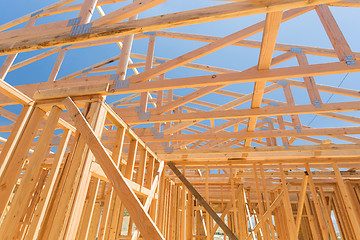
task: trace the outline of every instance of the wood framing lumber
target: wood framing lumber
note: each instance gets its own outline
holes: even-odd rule
[[[183,105],[186,103],[201,97],[205,95],[215,91],[226,86],[227,85],[219,85],[217,86],[211,86],[202,88],[194,92],[170,102],[165,105],[158,107],[153,110],[152,109],[152,114],[160,114],[179,106]],[[218,106],[212,110],[223,110],[232,108],[245,102],[249,100],[250,100],[253,95],[254,94],[247,94],[242,97],[232,101],[222,106]],[[289,54],[284,54],[279,56],[272,59],[272,64],[274,65],[278,64],[283,60],[284,56],[285,55],[286,55],[285,59],[287,59]],[[273,85],[268,87],[266,92],[272,91],[278,88],[280,88],[280,85],[273,84]],[[249,71],[254,69],[256,66],[252,67],[244,71]],[[265,88],[264,91],[265,93]]]
[[[322,84],[316,84],[316,88],[317,87],[319,91],[337,94],[347,96],[358,98],[360,97],[360,93],[358,91],[350,89],[336,87],[324,85]],[[302,88],[306,88],[306,86],[304,82],[292,79],[282,79],[282,81],[287,82],[290,86],[294,86]],[[271,81],[274,82],[278,82],[276,81]]]
[[[6,239],[13,239],[16,233],[17,223],[21,220],[22,214],[21,214],[26,208],[28,203],[27,201],[30,197],[32,193],[32,189],[36,186],[37,180],[37,175],[39,171],[42,161],[46,154],[49,149],[49,145],[51,141],[55,129],[62,110],[55,105],[52,109],[43,132],[39,139],[38,143],[33,154],[31,156],[30,162],[18,190],[12,202],[13,206],[17,206],[11,208],[7,213],[4,221],[1,226],[0,231],[1,238]]]
[[[0,32],[17,25],[24,22],[28,21],[31,17],[32,14],[34,14],[39,11],[40,10],[33,12],[22,17],[7,23],[0,26]],[[42,10],[44,11],[54,9],[68,4],[75,1],[76,0],[64,0],[60,1],[48,6],[41,9]]]
[[[149,211],[152,201],[154,197],[155,192],[159,185],[160,180],[163,173],[164,167],[164,161],[161,161],[153,182],[151,186],[149,194],[146,199],[144,206],[145,211]],[[131,240],[137,240],[139,236],[139,231],[136,230],[133,234]]]
[[[317,197],[317,193],[314,181],[310,167],[308,163],[306,163],[305,166],[305,168],[308,174],[309,185],[310,187],[312,198],[314,205],[314,216],[317,216],[317,218],[319,226],[320,231],[323,237],[323,239],[330,239],[329,236],[329,234],[327,230],[323,216],[323,212],[320,205],[320,200],[318,196]]]
[[[268,218],[271,213],[282,201],[284,197],[284,191],[281,191],[280,193],[267,210],[261,218],[256,225],[252,230],[252,232],[256,232],[260,227],[262,222],[263,222]],[[246,239],[251,239],[252,235],[251,233]],[[290,185],[286,186],[289,187]]]
[[[1,79],[0,80],[0,93],[1,93],[17,102],[18,103],[25,105],[28,105],[33,103],[33,100],[15,88]]]
[[[60,144],[52,165],[52,167],[43,191],[41,193],[38,205],[35,211],[33,219],[26,236],[25,240],[37,239],[39,232],[45,218],[46,211],[50,201],[53,191],[55,187],[57,177],[60,171],[61,164],[71,135],[71,131],[65,130],[62,136]]]
[[[259,180],[257,172],[257,167],[255,163],[253,169],[255,182],[256,186],[256,190],[257,200],[259,204],[259,211],[260,215],[264,215],[265,208],[261,198],[262,198],[261,193],[260,187],[259,184]],[[270,234],[269,229],[267,225],[264,220],[261,226],[262,232],[262,234],[268,238],[270,238]]]
[[[148,211],[150,207],[152,199],[154,198],[155,192],[158,187],[159,182],[161,177],[163,173],[164,167],[164,163],[162,160],[159,165],[159,167],[156,173],[152,184],[150,190],[149,194],[145,202],[144,206],[145,210],[147,210]]]
[[[162,159],[166,160],[171,158],[175,156],[183,156],[184,159],[194,157],[201,155],[206,155],[208,156],[215,155],[219,156],[223,154],[227,155],[240,152],[247,153],[266,153],[273,154],[283,152],[291,152],[295,153],[306,152],[313,152],[346,151],[359,150],[360,144],[324,144],[322,145],[301,145],[297,146],[293,145],[288,147],[281,146],[261,147],[254,147],[234,148],[230,148],[222,147],[207,149],[200,148],[196,149],[174,149],[173,152],[166,153],[162,150],[157,150],[158,156]]]
[[[93,15],[94,9],[95,11],[96,5],[98,0],[84,0],[82,4],[79,12],[77,16],[80,18],[79,24],[86,24],[90,22]]]
[[[274,168],[274,163],[283,163],[285,168],[296,168],[299,164],[310,163],[315,167],[322,168],[328,168],[330,164],[324,163],[324,159],[311,157],[313,158],[304,159],[302,156],[301,158],[290,159],[288,158],[280,159],[276,158],[272,159],[266,159],[262,158],[258,159],[250,159],[252,160],[242,158],[230,159],[232,164],[235,166],[243,168],[247,167],[250,168],[254,163],[258,164],[262,164],[267,167]],[[173,162],[180,165],[185,165],[190,168],[201,168],[204,164],[208,164],[209,166],[221,168],[225,168],[228,166],[229,160],[228,158],[224,159],[212,159],[200,160],[196,159],[186,160],[170,160]],[[336,158],[330,157],[325,159],[329,161],[340,163],[341,167],[352,168],[352,167],[357,168],[359,167],[358,161],[358,157],[344,158]],[[335,182],[332,179],[331,182]]]
[[[117,23],[122,21],[133,16],[146,10],[156,6],[167,1],[168,0],[137,0],[127,5],[104,16],[93,21],[93,26],[99,26],[113,23]]]
[[[9,71],[10,68],[14,61],[17,56],[16,52],[15,54],[8,55],[1,67],[0,70],[0,79],[3,80],[4,80],[6,76]]]
[[[222,221],[223,220],[224,222],[225,217],[229,212],[232,208],[232,207],[231,203],[228,203],[225,208],[220,217]],[[212,236],[214,235],[217,230],[219,226],[217,223],[212,227],[212,230],[210,234]],[[237,191],[237,195],[239,195],[239,191]]]
[[[315,47],[297,45],[283,44],[277,43],[274,50],[281,51],[288,51],[292,48],[302,49],[302,53],[308,54],[331,57],[337,57],[337,56],[334,50]],[[210,42],[216,41],[220,39],[220,37],[210,36],[195,34],[182,33],[163,31],[157,31],[156,36],[182,39],[199,41]],[[60,51],[61,47],[58,47],[32,57],[15,64],[11,67],[9,71],[12,71],[21,67]],[[103,40],[91,41],[90,42],[74,44],[67,47],[64,49],[73,49],[90,46],[102,44],[112,43],[114,42],[123,41],[123,36],[119,37],[108,38]],[[252,47],[256,48],[260,48],[261,44],[261,41],[246,40],[242,40],[233,44],[233,45],[238,46]],[[201,68],[199,64],[185,64],[185,66],[196,68],[199,66],[201,70],[212,71],[222,73],[227,71],[216,67],[209,67]],[[134,39],[138,39],[148,37],[148,35],[142,34],[136,34]],[[132,57],[144,59],[144,55],[132,53]],[[360,53],[354,51],[353,54],[356,58],[360,58]],[[169,60],[164,58],[157,58],[155,59],[164,60]],[[229,72],[235,70],[227,70]]]
[[[218,85],[222,83],[231,84],[231,83],[250,82],[258,80],[277,81],[281,79],[294,86],[305,87],[304,83],[294,80],[283,78],[294,77],[298,77],[333,74],[360,71],[359,67],[353,66],[353,67],[348,66],[344,63],[329,63],[325,64],[317,64],[304,66],[290,67],[277,69],[263,70],[261,72],[250,74],[246,72],[210,75],[206,76],[173,79],[169,79],[160,82],[158,81],[134,84],[130,84],[129,88],[119,89],[113,92],[112,91],[106,94],[115,94],[162,90],[183,88],[188,87],[202,87],[212,85]],[[61,88],[75,86],[82,86],[88,84],[97,84],[100,82],[98,81],[112,83],[109,79],[111,75],[104,75],[102,76],[78,78],[77,81],[70,80],[59,80],[52,82],[39,83],[28,85],[22,85],[14,87],[11,87],[12,91],[20,91],[27,94],[28,96],[32,96],[36,90],[41,89]],[[342,94],[349,96],[359,97],[357,91],[337,88],[323,85],[317,85],[320,91]],[[4,105],[7,105],[13,103],[1,98]],[[240,95],[233,92],[232,96],[238,97]],[[216,93],[222,93],[224,90],[217,90]],[[360,61],[356,61],[358,66],[360,66]],[[9,94],[9,98],[13,95]],[[228,79],[230,82],[226,83]]]
[[[56,194],[58,201],[54,202],[55,206],[51,208],[54,217],[49,217],[53,223],[48,225],[42,233],[44,233],[39,237],[51,239],[60,237],[61,238],[66,238],[65,235],[70,232],[66,230],[70,228],[77,229],[79,212],[77,211],[83,209],[84,195],[90,181],[90,167],[91,163],[94,159],[93,154],[90,152],[85,140],[77,130],[74,141],[72,146],[70,155],[64,167],[63,172],[64,179],[56,192]],[[86,104],[83,110],[83,113],[90,125],[94,128],[94,132],[100,136],[102,130],[106,112],[101,105],[101,100],[98,98],[93,102]]]
[[[278,43],[274,46],[276,51],[290,51],[291,48],[295,48],[302,49],[305,54],[317,55],[322,56],[338,58],[334,50],[330,49],[315,47],[305,46],[301,45],[287,44]],[[196,34],[184,33],[164,31],[157,31],[156,34],[159,37],[163,37],[179,39],[188,40],[207,42],[212,42],[220,39],[220,37],[204,35]],[[237,42],[232,45],[236,46],[240,46],[256,48],[260,48],[262,43],[261,41],[248,40],[242,40]],[[355,57],[358,58],[360,57],[360,52],[354,52]]]
[[[146,197],[150,195],[152,190],[145,187],[126,178],[125,179],[125,180],[129,186],[130,186],[134,193],[140,196],[144,196]],[[90,170],[92,175],[93,176],[100,179],[101,180],[107,182],[109,182],[109,180],[105,174],[101,167],[98,163],[92,162]]]
[[[262,21],[249,27],[243,29],[227,36],[204,46],[189,52],[183,55],[168,61],[158,66],[137,75],[134,75],[129,78],[131,82],[141,82],[145,80],[161,74],[177,67],[206,55],[230,45],[238,41],[246,38],[259,32],[263,30],[266,25],[266,21]],[[311,10],[310,8],[301,8],[301,9],[288,10],[282,19],[282,13],[279,17],[278,22],[286,21]],[[270,55],[270,62],[272,58]]]
[[[337,163],[332,163],[332,165],[336,178],[339,187],[345,206],[345,208],[349,216],[352,227],[356,235],[356,239],[360,239],[360,223],[355,213],[353,204],[352,204],[348,190],[345,186],[344,182],[340,173],[339,168]]]
[[[135,132],[127,125],[125,121],[122,120],[108,104],[104,103],[104,106],[107,110],[107,117],[116,127],[123,128],[126,130],[126,134],[132,138],[137,140],[140,145],[147,151],[148,156],[151,156],[157,159],[156,154],[146,145],[145,144],[143,140],[139,138]]]
[[[116,74],[120,74],[118,80],[123,80],[125,79],[128,68],[128,64],[129,64],[131,60],[130,56],[133,42],[134,38],[134,35],[132,34],[130,35],[125,36],[124,40],[122,44],[121,52],[120,54],[118,63],[116,67]],[[137,19],[137,15],[136,15],[129,19],[130,20],[128,21]],[[134,73],[136,74],[139,73],[135,71]]]
[[[74,121],[78,131],[82,134],[92,152],[99,163],[118,194],[122,202],[132,217],[137,227],[140,231],[144,239],[164,239],[164,238],[150,217],[146,212],[138,199],[125,180],[124,177],[114,163],[104,147],[93,131],[72,100],[68,97],[63,102],[66,108]]]
[[[145,136],[141,138],[147,142],[156,142],[179,141],[200,140],[223,139],[234,139],[257,138],[280,137],[284,137],[295,136],[293,137],[302,136],[312,136],[335,135],[345,135],[360,134],[360,127],[348,127],[346,128],[329,128],[307,129],[302,129],[301,133],[296,130],[272,130],[268,131],[264,130],[261,131],[247,132],[240,134],[232,132],[228,132],[209,134],[204,133],[196,134],[184,134],[179,136],[175,135],[165,136],[162,138],[155,138],[151,136]]]
[[[205,209],[214,220],[222,229],[227,235],[231,240],[236,240],[238,239],[234,234],[221,219],[211,207],[207,202],[198,192],[191,184],[176,167],[172,162],[168,162],[167,164],[170,168],[182,182],[188,189],[191,193],[199,202]]]
[[[226,19],[257,14],[285,10],[291,8],[298,8],[332,2],[336,2],[338,0],[315,0],[311,2],[300,0],[287,0],[286,2],[282,1],[277,1],[270,4],[266,4],[259,2],[248,1],[232,3],[177,13],[169,14],[156,17],[147,18],[129,22],[119,23],[95,27],[91,29],[91,33],[88,34],[69,37],[70,30],[65,26],[50,32],[46,30],[38,31],[35,37],[31,32],[15,38],[9,46],[7,37],[0,40],[0,54],[4,55],[12,53],[65,45],[71,43],[81,42],[98,39],[102,39],[113,36],[119,36],[163,29],[201,23],[216,20]],[[18,44],[13,45],[14,40]],[[202,17],[193,18],[198,15]],[[11,37],[11,34],[5,33]]]
[[[265,26],[262,39],[262,43],[259,56],[258,67],[259,70],[268,69],[270,68],[277,37],[283,14],[282,10],[277,12],[267,13],[265,22]],[[262,103],[262,99],[264,94],[264,90],[266,85],[266,81],[255,81],[252,99],[251,108],[260,108]],[[254,131],[256,126],[257,117],[250,117],[248,123],[248,128],[247,126],[248,131]],[[251,146],[251,139],[246,139],[245,146]]]
[[[245,160],[262,161],[266,162],[271,161],[288,161],[294,163],[302,160],[308,162],[315,158],[319,160],[325,161],[331,159],[338,161],[342,161],[342,159],[347,158],[347,159],[359,157],[359,152],[345,151],[336,152],[332,153],[324,152],[320,154],[315,152],[289,153],[284,152],[280,152],[275,155],[270,153],[252,153],[247,156],[243,156],[240,148],[238,153],[220,154],[214,155],[216,154],[191,155],[182,157],[178,156],[169,156],[162,159],[165,161],[173,161],[179,164],[184,163],[188,164],[193,161],[203,164],[209,163],[214,164],[218,162],[235,161]]]
[[[8,163],[5,169],[2,166],[0,178],[0,183],[3,187],[1,188],[0,195],[0,212],[3,212],[8,202],[8,199],[12,192],[13,187],[16,183],[18,179],[18,174],[22,171],[22,166],[28,153],[31,143],[45,114],[46,113],[36,107],[32,112],[31,108],[23,112],[30,111],[29,120],[24,122],[25,126],[19,126],[20,134],[17,138],[12,144],[15,144],[11,148],[9,152],[3,152],[7,155],[5,159]],[[11,161],[11,159],[19,159],[16,161]]]
[[[94,95],[98,95],[105,94],[110,91],[110,84],[108,83],[100,83],[102,84],[91,85],[81,86],[79,87],[61,88],[49,90],[40,90],[36,91],[33,97],[36,101],[43,100],[48,100],[54,98],[63,98],[69,96],[75,96]]]
[[[51,98],[55,95],[58,95],[56,91],[52,88],[63,88],[63,91],[71,91],[75,94],[80,94],[76,91],[84,91],[88,88],[82,86],[82,81],[64,80],[59,79],[55,82],[51,83],[39,83],[24,85],[14,87],[29,96],[33,96],[34,93],[36,98],[40,97],[43,98],[47,97]],[[202,89],[195,93],[185,98],[187,102],[192,99],[202,95],[210,92],[215,87],[211,87],[206,89]],[[163,112],[164,108],[168,109],[178,105],[181,99],[179,99],[169,103],[165,105],[162,108],[154,110],[157,112]],[[65,89],[71,86],[76,86],[80,84],[79,89]],[[12,103],[2,98],[2,104],[6,105]],[[273,64],[278,63],[278,57],[273,58]],[[106,93],[106,91],[99,90],[99,93]],[[109,61],[113,61],[115,59],[111,57]],[[215,89],[220,87],[221,86],[216,86]],[[113,81],[106,81],[110,83]],[[34,90],[39,89],[38,92]],[[97,86],[96,82],[93,83]],[[80,70],[79,74],[82,72]],[[91,66],[91,68],[93,67],[95,66]],[[40,90],[45,89],[47,90]]]
[[[9,70],[9,72],[20,68],[34,62],[47,57],[60,51],[62,49],[59,47],[55,48],[53,48],[45,52],[29,58],[17,63],[12,65]]]
[[[89,187],[90,181],[91,180],[90,173],[91,162],[94,160],[94,156],[90,152],[88,147],[86,144],[84,139],[81,136],[79,142],[78,140],[76,146],[83,144],[84,148],[77,148],[73,153],[71,162],[73,163],[79,159],[80,167],[76,173],[82,176],[78,181],[75,188],[73,188],[73,201],[63,201],[65,204],[68,203],[70,215],[66,222],[68,223],[63,226],[63,231],[59,234],[66,239],[74,239],[80,223],[82,212],[85,211],[86,213],[86,209],[83,210],[84,204],[86,197],[86,191]],[[90,126],[93,127],[96,136],[101,136],[106,116],[106,109],[102,105],[101,99],[98,99],[93,102],[85,105],[84,110]],[[88,0],[87,2],[89,5],[84,9],[93,9],[95,2],[92,0]],[[67,181],[70,186],[67,188],[72,188],[73,183],[77,181],[75,177],[74,182],[68,178]],[[86,106],[89,106],[89,110],[86,115]],[[88,224],[88,221],[84,220],[84,225]],[[50,234],[49,238],[53,238],[55,236]],[[70,167],[76,169],[75,164]],[[77,157],[78,152],[81,157]],[[97,187],[92,190],[97,191]],[[83,225],[86,229],[88,227]],[[96,179],[97,183],[99,181]],[[79,132],[76,133],[79,135]]]
[[[49,82],[57,80],[56,79],[57,75],[59,71],[65,56],[66,50],[67,49],[61,49],[58,55],[55,63],[48,79]]]
[[[294,219],[292,207],[291,206],[290,197],[287,184],[286,181],[286,179],[282,163],[279,163],[279,168],[280,172],[282,189],[283,189],[284,193],[283,205],[285,210],[285,214],[286,218],[287,218],[285,223],[287,227],[288,231],[289,238],[293,240],[297,239],[296,231],[296,227]]]
[[[59,14],[62,13],[70,12],[80,10],[82,5],[81,3],[79,4],[74,4],[57,8],[46,10],[38,14],[39,17],[41,17]],[[114,3],[126,1],[124,0],[98,0],[96,5],[97,7]]]
[[[316,11],[331,42],[338,57],[341,61],[345,61],[345,56],[353,56],[351,49],[340,29],[336,21],[329,8],[326,4],[322,4],[316,7]]]
[[[359,100],[354,102],[332,103],[323,104],[321,108],[318,108],[313,105],[308,105],[286,106],[270,107],[254,109],[234,109],[226,110],[210,111],[211,115],[206,111],[199,112],[193,113],[184,113],[161,115],[151,115],[149,119],[138,119],[137,114],[133,114],[126,116],[125,112],[118,109],[116,110],[123,118],[128,124],[153,123],[159,122],[176,121],[190,121],[195,120],[218,119],[222,118],[227,119],[238,118],[257,117],[276,116],[283,115],[321,113],[327,113],[345,111],[353,111],[360,110],[360,104]]]
[[[155,50],[155,43],[156,37],[157,36],[153,35],[149,37],[148,42],[147,54],[145,68],[145,72],[153,67],[154,52]],[[147,112],[148,106],[149,96],[151,99],[151,94],[150,96],[149,92],[142,92],[140,96],[140,112]]]
[[[114,93],[128,93],[136,91],[149,91],[173,89],[188,87],[200,87],[217,85],[222,84],[242,83],[247,82],[252,82],[260,80],[264,81],[277,80],[285,78],[294,78],[308,76],[317,76],[353,72],[360,72],[360,60],[356,60],[354,66],[349,66],[345,63],[341,62],[317,64],[282,68],[270,69],[268,70],[246,71],[239,73],[217,74],[204,76],[183,78],[169,79],[165,81],[142,82],[140,83],[130,84],[129,88],[117,89]],[[99,79],[102,77],[93,77],[93,79]]]
[[[341,1],[327,4],[330,6],[343,7],[360,7],[360,1],[358,0],[345,0]]]
[[[166,0],[86,0],[70,5],[71,0],[58,0],[58,4],[0,26],[0,55],[8,54],[0,69],[0,118],[6,118],[0,131],[8,139],[0,137],[0,236],[6,239],[157,239],[213,239],[220,226],[211,216],[218,219],[231,234],[224,232],[224,239],[337,239],[337,226],[343,239],[358,239],[360,222],[360,125],[360,92],[355,85],[347,85],[354,90],[340,88],[342,83],[360,73],[360,52],[353,52],[345,38],[349,38],[336,22],[332,6],[360,6],[360,0],[275,0],[265,1],[243,0],[209,3],[180,12],[168,11]],[[304,17],[311,11],[318,16],[333,49],[276,43],[280,24],[291,19]],[[179,26],[220,24],[219,20],[241,17],[252,18],[255,13],[267,18],[237,29],[233,25],[229,35],[210,36],[172,31]],[[114,44],[121,53],[86,67],[56,79],[65,70],[67,58],[80,49],[104,48]],[[7,77],[20,73],[35,62],[40,64],[52,59],[49,79],[37,78],[23,79],[21,85],[12,86],[3,80],[9,71],[18,70]],[[208,55],[216,52],[220,54],[229,50],[243,50],[260,54],[253,59],[234,52],[235,62],[244,57],[248,60],[237,67],[219,67],[210,62],[227,63]],[[189,50],[167,58],[153,55],[170,50],[161,41],[177,46],[186,43]],[[18,53],[44,48],[40,55],[34,51],[26,60],[16,59]],[[134,53],[133,41],[144,45],[143,54]],[[100,5],[117,3],[113,11],[106,14]],[[251,36],[263,32],[262,41],[246,40]],[[85,34],[71,31],[85,26],[91,26]],[[342,79],[338,88],[332,80],[335,74]],[[57,18],[64,13],[72,14],[73,19]],[[19,104],[23,105],[23,111],[18,115],[19,108]],[[46,16],[55,16],[47,19],[37,20]],[[318,80],[329,86],[316,84]],[[26,20],[26,25],[15,26]],[[44,58],[58,52],[50,59]],[[121,229],[126,225],[127,233]],[[100,14],[94,14],[95,7]]]
[[[30,19],[33,14],[37,13],[36,17],[43,17],[58,14],[63,13],[80,10],[82,4],[75,4],[67,6],[64,5],[66,5],[75,1],[76,0],[63,0],[58,2],[51,5],[45,7],[34,12],[28,14],[15,20],[9,22],[0,26],[0,32],[27,21]],[[126,0],[98,0],[97,6],[105,5],[113,3],[125,1]]]
[[[24,106],[14,126],[11,130],[11,132],[8,138],[7,139],[5,146],[1,149],[0,160],[0,177],[11,158],[11,156],[15,150],[19,140],[20,139],[27,124],[34,110],[34,106],[32,105],[28,105],[30,106]]]

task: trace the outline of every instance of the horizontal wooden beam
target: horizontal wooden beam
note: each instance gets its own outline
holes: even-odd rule
[[[341,7],[360,7],[360,1],[358,0],[345,0],[341,1],[327,4],[330,6]]]
[[[190,87],[202,87],[210,85],[218,85],[230,81],[226,84],[245,82],[252,82],[258,80],[264,80],[276,82],[280,79],[283,81],[287,81],[290,85],[305,88],[304,82],[297,81],[285,78],[296,77],[327,75],[350,72],[356,72],[360,71],[360,61],[356,61],[358,65],[354,66],[348,66],[344,63],[333,63],[317,64],[305,66],[288,67],[284,68],[256,71],[252,71],[252,74],[233,71],[235,73],[219,74],[197,77],[173,79],[167,79],[161,82],[157,81],[144,83],[130,84],[129,88],[119,89],[115,91],[107,93],[108,94],[136,93],[146,91],[152,91],[183,88]],[[114,83],[110,79],[110,75],[104,75],[100,76],[77,78],[75,82],[71,79],[58,80],[54,82],[46,82],[15,86],[14,88],[24,93],[28,96],[32,96],[36,90],[45,89],[49,89],[82,86],[91,84],[106,83]],[[322,91],[356,97],[360,97],[358,91],[354,90],[344,89],[322,85],[317,85],[318,89]],[[230,95],[236,97],[242,97],[237,93],[233,93],[222,90],[214,91],[219,94]],[[15,103],[0,96],[1,101],[0,106],[12,104]]]
[[[318,76],[335,74],[356,72],[360,72],[360,60],[356,60],[354,66],[349,66],[343,62],[327,63],[279,68],[266,70],[248,71],[237,73],[217,74],[195,77],[168,79],[165,81],[160,81],[144,82],[132,84],[127,88],[117,89],[113,94],[137,92],[173,89],[192,87],[202,87],[222,84],[224,85],[236,83],[241,83],[259,81],[266,81],[277,80],[287,78],[294,78],[310,76]],[[101,80],[101,77],[97,78]]]
[[[249,159],[242,157],[244,158],[204,159],[188,159],[170,160],[175,164],[182,166],[190,166],[195,169],[197,168],[201,168],[206,165],[221,169],[228,167],[230,163],[235,167],[246,167],[251,168],[254,163],[259,164],[263,164],[267,168],[277,168],[276,164],[280,163],[284,164],[284,168],[294,168],[303,167],[303,163],[309,163],[315,166],[312,168],[328,168],[331,166],[330,162],[337,162],[343,168],[359,168],[359,157],[344,157],[334,158],[336,157],[318,158],[314,157],[310,158],[305,158],[301,157],[297,158],[286,158],[280,159],[276,158],[268,159],[261,158],[257,159]]]
[[[37,90],[34,95],[33,98],[38,101],[42,100],[46,100],[58,98],[65,98],[68,96],[74,96],[95,95],[99,95],[106,94],[110,89],[109,83],[100,83],[102,84],[98,84],[82,86],[76,87],[62,88],[47,90]]]
[[[329,49],[317,47],[313,47],[300,45],[276,43],[275,47],[275,51],[289,51],[293,48],[297,48],[302,49],[302,53],[321,56],[332,57],[336,58],[337,56],[333,49]],[[157,31],[155,36],[179,39],[198,41],[207,42],[213,42],[219,40],[221,37],[205,35],[196,34],[188,33],[184,33],[165,31]],[[237,42],[232,45],[236,46],[240,46],[256,48],[260,48],[262,41],[249,40],[245,39],[247,40],[242,40]],[[360,56],[360,52],[354,52],[354,57],[359,58]]]
[[[71,29],[67,27],[63,27],[49,31],[45,30],[39,30],[36,34],[29,33],[15,37],[15,40],[8,31],[5,35],[10,35],[10,39],[6,38],[2,38],[0,33],[0,54],[3,55],[19,52],[27,51],[65,45],[72,43],[84,42],[99,39],[104,39],[109,37],[133,34],[169,28],[201,23],[218,20],[264,13],[278,11],[282,11],[288,9],[310,6],[337,1],[338,0],[315,0],[311,1],[299,0],[277,1],[270,3],[256,2],[248,0],[240,2],[232,3],[210,7],[199,9],[147,18],[138,20],[119,23],[102,26],[93,27],[89,34],[74,36],[70,37],[70,33]],[[195,18],[193,16],[202,16]]]
[[[224,148],[220,147],[216,148],[206,149],[198,148],[200,149],[180,149],[165,153],[164,151],[157,150],[157,155],[161,158],[168,158],[172,155],[173,156],[182,156],[186,155],[188,157],[192,155],[201,155],[205,154],[210,155],[224,154],[239,153],[239,152],[246,153],[268,153],[291,152],[295,152],[297,153],[304,152],[327,151],[343,151],[356,150],[359,154],[360,144],[325,144],[321,145],[295,145],[287,147],[281,146],[258,147],[230,148]]]
[[[167,122],[172,121],[176,122],[183,121],[204,120],[209,119],[225,119],[240,118],[257,117],[276,116],[297,114],[326,113],[346,111],[353,111],[360,110],[360,101],[353,102],[331,103],[324,104],[319,108],[313,105],[279,106],[278,107],[272,106],[262,108],[254,109],[236,109],[212,111],[204,111],[192,113],[180,113],[161,115],[151,115],[150,113],[150,118],[146,119],[139,119],[138,114],[134,112],[126,113],[127,109],[116,109],[115,111],[129,124],[151,123],[162,122]]]
[[[360,127],[348,127],[344,128],[340,127],[338,128],[323,128],[311,129],[313,128],[305,129],[301,129],[301,131],[295,129],[287,130],[274,130],[264,131],[264,130],[252,132],[246,132],[240,134],[236,132],[225,132],[209,134],[205,133],[195,134],[169,135],[162,138],[155,138],[151,136],[145,136],[141,138],[147,142],[158,142],[179,141],[202,140],[225,139],[235,139],[258,138],[280,137],[284,137],[295,136],[293,137],[302,136],[316,136],[339,135],[345,135],[360,134]]]

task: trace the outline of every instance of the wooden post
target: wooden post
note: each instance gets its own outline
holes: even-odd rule
[[[114,210],[114,204],[116,208],[117,208],[119,204],[115,204],[118,200],[118,198],[114,192],[113,188],[111,187],[106,194],[105,204],[103,210],[103,215],[102,215],[98,237],[100,240],[105,239],[106,233],[107,232],[109,237],[111,226],[113,225],[111,219],[112,221],[112,216],[115,215],[114,212],[118,212]],[[124,141],[125,134],[126,132],[124,127],[117,126],[118,128],[116,132],[115,142],[112,156],[111,156],[113,160],[116,164],[118,168],[120,167],[121,157]],[[112,228],[115,229],[115,227]]]
[[[356,239],[360,239],[360,224],[355,214],[354,208],[352,203],[347,189],[345,185],[338,167],[336,163],[332,163],[332,165],[339,187],[340,192],[343,198],[345,206],[345,208],[349,216],[351,225],[355,233],[355,235]]]
[[[152,68],[153,60],[154,56],[155,44],[155,35],[151,35],[149,38],[149,41],[147,55],[146,60],[145,71],[146,71]],[[149,92],[143,92],[141,93],[140,104],[140,112],[145,112],[147,111],[148,99]]]
[[[37,182],[37,175],[41,166],[42,160],[47,152],[48,148],[53,136],[54,131],[57,125],[62,110],[56,106],[54,106],[51,111],[46,123],[45,127],[39,139],[35,150],[31,157],[30,161],[24,176],[15,196],[12,202],[12,206],[17,206],[15,207],[11,207],[4,220],[1,226],[0,231],[0,235],[5,239],[9,239],[14,237],[17,225],[13,223],[19,223],[21,216],[21,212],[23,212],[27,206],[27,201],[25,200],[29,198]]]
[[[10,160],[13,153],[16,149],[16,146],[22,135],[24,130],[25,129],[34,110],[34,106],[32,105],[28,105],[30,106],[24,106],[6,142],[0,154],[0,176],[3,174],[4,170],[7,165],[9,160]]]
[[[62,135],[62,137],[51,168],[44,188],[41,193],[40,197],[39,202],[35,211],[32,221],[25,239],[28,240],[32,239],[36,239],[39,233],[41,227],[44,223],[45,213],[46,215],[47,207],[49,206],[51,197],[53,193],[56,183],[57,178],[60,171],[60,167],[65,154],[66,148],[71,136],[71,131],[65,130]]]
[[[88,192],[88,196],[89,196],[82,212],[83,215],[81,219],[81,224],[80,224],[78,229],[77,230],[77,239],[88,239],[88,235],[90,230],[91,219],[92,219],[96,202],[100,180],[94,177],[92,177],[92,183],[89,187]]]
[[[5,171],[1,174],[0,178],[0,182],[1,186],[3,186],[0,190],[0,212],[3,212],[8,202],[9,197],[18,179],[19,174],[22,169],[22,166],[30,148],[31,142],[34,138],[38,128],[42,119],[45,114],[45,112],[38,108],[35,108],[34,112],[32,113],[31,117],[24,130],[21,134],[21,136],[13,147],[15,147],[14,151],[9,151],[9,155],[5,158],[8,158],[8,163]],[[16,161],[12,161],[9,159],[19,159]]]
[[[292,208],[291,206],[289,193],[286,185],[286,181],[284,172],[282,164],[279,164],[279,168],[281,177],[282,188],[284,192],[284,201],[283,199],[286,217],[287,226],[289,234],[290,239],[294,239],[295,240],[297,238],[296,233],[296,228],[295,224],[294,219]]]
[[[80,180],[78,184],[77,191],[72,208],[66,231],[66,238],[75,238],[80,221],[85,200],[87,191],[89,187],[91,176],[90,170],[92,161],[93,161],[94,157],[92,153],[88,152],[86,157],[84,160],[81,172],[81,176]],[[97,106],[95,118],[94,131],[97,134],[95,135],[101,137],[104,126],[106,115],[106,110],[103,105],[101,101],[99,101],[92,104],[98,105]],[[94,203],[93,203],[90,211],[88,212],[91,216],[92,214]],[[87,230],[84,230],[84,235],[87,235]],[[88,225],[84,228],[88,229]]]
[[[239,224],[239,214],[237,214],[238,210],[237,212],[236,195],[234,184],[234,170],[232,166],[232,164],[230,164],[230,181],[231,191],[232,207],[234,214],[234,233],[235,235],[240,237],[239,234],[239,228],[238,230]]]
[[[300,227],[303,210],[306,194],[307,185],[308,181],[308,175],[306,172],[303,176],[303,179],[300,192],[300,198],[298,202],[297,213],[296,222],[296,226],[297,236],[299,233]]]
[[[186,239],[191,240],[193,239],[193,226],[194,212],[193,208],[194,206],[193,195],[189,192],[188,192],[187,196],[187,200],[186,221]]]
[[[325,223],[323,218],[321,209],[320,205],[318,201],[317,193],[315,187],[314,181],[313,180],[311,171],[308,163],[306,163],[305,166],[305,168],[307,172],[309,175],[309,181],[312,197],[314,202],[315,210],[317,217],[317,219],[319,222],[320,227],[322,235],[324,239],[328,239],[329,237],[328,232],[327,232]]]

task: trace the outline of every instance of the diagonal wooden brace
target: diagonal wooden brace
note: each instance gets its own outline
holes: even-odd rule
[[[161,233],[145,210],[135,194],[126,182],[124,177],[114,163],[104,147],[80,111],[70,97],[67,97],[63,102],[78,131],[82,134],[92,152],[102,168],[104,172],[113,186],[119,197],[132,218],[137,227],[141,233],[144,239],[148,240],[165,240]]]

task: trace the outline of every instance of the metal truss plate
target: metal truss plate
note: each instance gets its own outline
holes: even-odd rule
[[[127,88],[129,87],[129,80],[115,80],[114,83],[114,89],[118,89]]]
[[[84,34],[89,34],[91,30],[92,26],[92,23],[88,23],[88,24],[77,25],[73,26],[70,34],[71,38],[73,36],[83,35]]]

